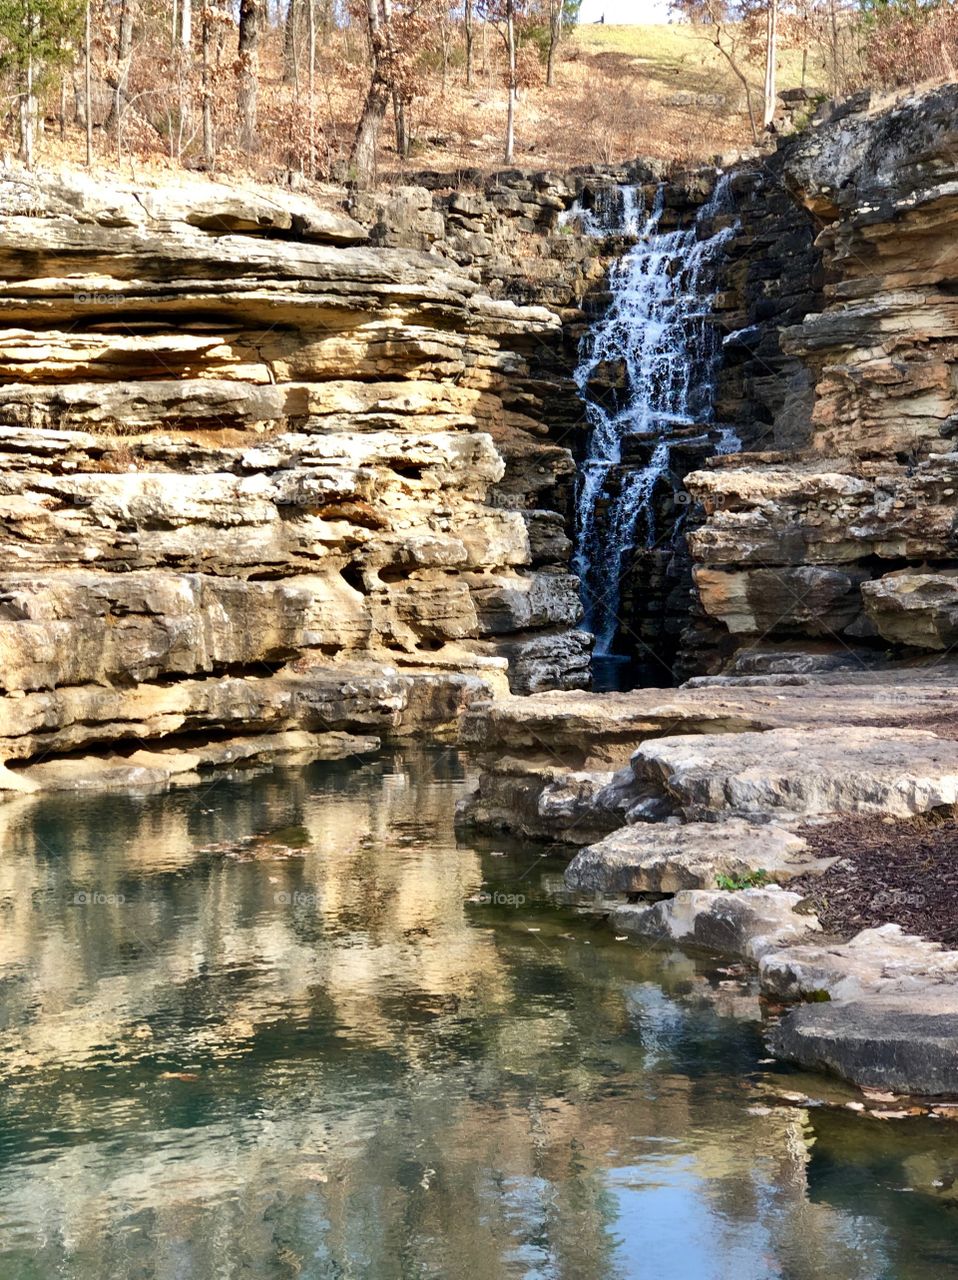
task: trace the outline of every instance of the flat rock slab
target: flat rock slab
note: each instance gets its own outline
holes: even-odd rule
[[[801,900],[798,895],[776,887],[765,889],[750,889],[737,892],[694,890],[681,890],[674,897],[651,906],[625,906],[613,911],[612,922],[616,930],[653,941],[675,941],[754,960],[773,949],[804,940],[819,927],[814,917],[799,914],[794,909]]]
[[[773,1053],[811,1069],[831,1071],[858,1085],[920,1095],[958,1094],[958,984],[941,984],[922,993],[903,996],[873,996],[858,1000],[803,1005],[787,1013],[770,1040]]]
[[[764,677],[729,680],[725,686],[696,687],[694,682],[674,690],[640,689],[625,693],[548,692],[522,697],[499,698],[467,718],[463,730],[470,745],[494,759],[497,753],[541,752],[555,762],[561,757],[568,767],[607,767],[626,763],[633,751],[647,739],[683,734],[719,734],[809,728],[825,724],[859,726],[920,727],[953,714],[958,685],[958,670],[952,662],[941,662],[934,669],[900,668],[878,672],[838,672],[824,675],[794,676],[769,688]]]
[[[638,783],[661,787],[689,820],[714,818],[725,814],[763,815],[847,813],[878,813],[906,817],[958,802],[958,742],[921,730],[863,727],[844,727],[832,729],[785,729],[755,733],[668,737],[644,743],[631,759]]]
[[[946,982],[958,982],[958,952],[945,950],[940,944],[904,932],[897,924],[863,930],[844,944],[794,946],[763,957],[759,966],[761,986],[764,992],[786,1000],[797,1000],[824,991],[832,1000],[857,998],[870,993],[922,994],[930,986]]]
[[[381,745],[378,737],[337,732],[314,734],[299,731],[277,732],[195,744],[188,750],[142,748],[130,755],[81,756],[55,759],[5,772],[26,785],[17,789],[96,792],[127,791],[155,792],[197,784],[212,772],[307,763],[318,760],[360,759],[375,753]]]
[[[757,824],[734,818],[722,823],[690,823],[682,825],[645,824],[625,827],[577,853],[564,874],[570,889],[603,893],[656,892],[673,893],[686,889],[715,889],[719,875],[739,878],[763,871],[777,884],[797,875],[826,869],[832,860],[815,859],[809,852],[806,840],[773,824]]]

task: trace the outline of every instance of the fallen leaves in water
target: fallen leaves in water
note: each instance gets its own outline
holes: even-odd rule
[[[165,1080],[175,1080],[183,1082],[194,1082],[200,1079],[199,1074],[188,1072],[175,1072],[165,1071],[160,1073],[159,1078]]]
[[[254,834],[232,841],[224,841],[204,846],[197,851],[201,854],[214,855],[240,862],[263,861],[280,861],[297,858],[305,858],[310,850],[305,847],[291,845],[260,834]]]

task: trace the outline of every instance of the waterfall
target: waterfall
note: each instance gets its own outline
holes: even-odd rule
[[[640,188],[612,187],[600,193],[594,209],[571,208],[565,218],[577,219],[586,235],[636,235],[636,244],[609,270],[610,303],[604,315],[583,339],[575,379],[585,407],[589,436],[577,483],[577,544],[574,563],[582,583],[585,626],[595,634],[595,655],[609,655],[617,632],[623,571],[628,550],[639,543],[653,548],[663,534],[656,527],[653,499],[657,480],[669,471],[674,433],[712,423],[714,380],[721,349],[709,317],[712,294],[709,266],[735,231],[733,224],[707,235],[712,219],[730,210],[729,180],[724,174],[690,227],[659,232],[664,205],[664,185],[658,186],[651,209],[644,208]],[[604,366],[622,367],[624,388],[599,400],[591,389]],[[635,437],[652,447],[646,466],[622,467],[624,444]],[[732,452],[741,446],[727,426],[717,437],[715,452]]]

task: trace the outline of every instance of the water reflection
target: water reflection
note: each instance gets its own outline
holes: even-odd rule
[[[5,854],[0,870],[0,1041],[5,1085],[0,1106],[0,1277],[43,1278],[435,1277],[694,1278],[836,1277],[923,1280],[958,1273],[954,1155],[941,1126],[897,1127],[787,1109],[753,1115],[746,1081],[762,1071],[755,997],[683,953],[640,951],[552,904],[542,890],[559,868],[521,846],[456,847],[450,818],[464,775],[456,753],[440,750],[358,766],[325,766],[162,797],[17,799],[0,808]]]

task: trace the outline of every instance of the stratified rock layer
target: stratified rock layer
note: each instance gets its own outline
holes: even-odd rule
[[[309,201],[199,182],[165,191],[101,188],[80,178],[44,179],[13,175],[0,190],[0,751],[7,762],[119,747],[127,753],[174,738],[208,762],[224,756],[207,741],[215,734],[282,735],[408,731],[417,722],[445,733],[469,700],[509,686],[523,691],[585,684],[590,638],[575,628],[581,610],[557,493],[573,469],[569,452],[545,441],[543,384],[531,364],[562,341],[555,313],[488,296],[471,273],[447,258],[374,242],[355,219]],[[37,766],[35,781],[53,786],[54,770]]]
[[[749,326],[729,335],[730,372],[723,392],[733,413],[740,406],[760,420],[746,421],[742,434],[750,453],[719,460],[686,478],[706,517],[689,535],[698,599],[711,622],[741,647],[762,641],[814,638],[840,647],[863,640],[914,650],[946,650],[956,637],[953,575],[957,565],[958,457],[953,446],[958,416],[958,257],[953,250],[958,216],[958,90],[953,84],[880,110],[843,111],[785,143],[772,164],[781,186],[809,211],[794,221],[797,251],[806,222],[814,224],[821,270],[806,272],[804,307],[797,311],[780,293],[775,266],[783,252],[754,230],[755,213],[744,206],[741,281],[729,284],[744,311],[728,321]],[[746,370],[735,401],[734,370]],[[770,268],[763,276],[756,255]]]

